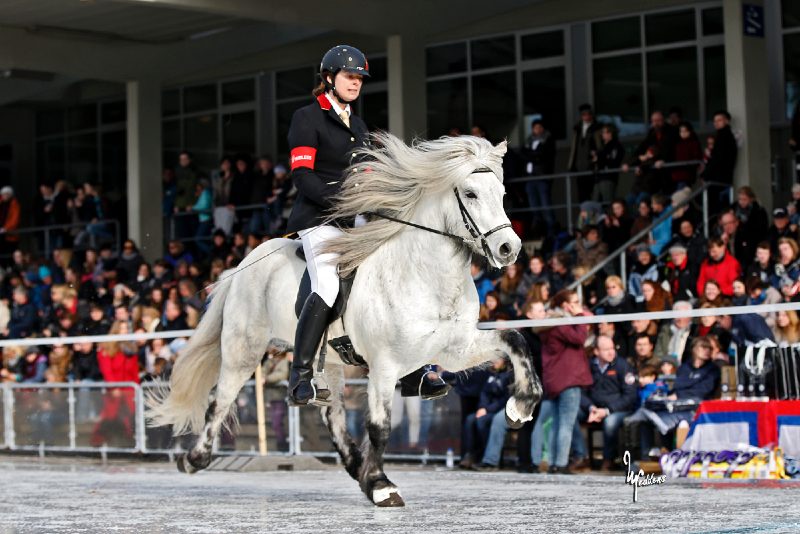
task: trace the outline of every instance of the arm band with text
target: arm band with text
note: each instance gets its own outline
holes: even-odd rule
[[[291,150],[290,159],[290,166],[292,171],[301,167],[305,167],[313,170],[314,166],[317,149],[313,147],[301,146],[300,147],[296,147]]]

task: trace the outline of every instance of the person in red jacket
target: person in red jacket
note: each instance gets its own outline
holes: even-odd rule
[[[567,466],[572,439],[573,430],[580,406],[582,388],[591,386],[593,382],[584,346],[589,332],[587,325],[574,325],[566,323],[541,331],[542,379],[545,395],[532,436],[532,459],[535,467],[541,462],[543,425],[551,413],[553,418],[552,432],[550,472],[555,473],[570,473]],[[567,318],[583,314],[583,310],[578,295],[574,290],[560,290],[552,299],[550,316]]]
[[[724,241],[720,238],[714,238],[709,239],[708,256],[702,263],[697,281],[697,295],[702,295],[707,281],[710,280],[715,280],[718,284],[723,295],[729,297],[733,297],[733,282],[742,275],[742,269],[739,263],[727,250]]]
[[[94,429],[91,439],[92,446],[99,446],[121,436],[125,440],[132,439],[133,435],[135,411],[134,390],[131,386],[115,388],[108,388],[104,398],[104,405],[98,422]],[[113,342],[101,343],[97,355],[98,365],[105,382],[140,382],[138,348],[135,342]],[[128,334],[130,331],[127,323],[123,321],[117,321],[112,324],[109,334]]]

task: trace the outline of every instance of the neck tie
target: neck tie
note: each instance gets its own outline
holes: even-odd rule
[[[339,115],[344,124],[349,128],[350,126],[349,113],[348,115],[347,111],[342,111]]]

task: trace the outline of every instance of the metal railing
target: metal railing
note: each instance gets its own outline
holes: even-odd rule
[[[150,428],[146,426],[147,409],[145,399],[149,388],[162,386],[160,382],[135,383],[131,382],[69,382],[65,383],[3,383],[0,388],[0,448],[15,451],[95,453],[152,453],[172,455],[194,446],[195,436],[172,437],[170,428]],[[259,455],[260,441],[266,435],[268,455],[288,455],[307,454],[320,457],[335,457],[328,430],[322,422],[318,410],[289,407],[286,401],[286,382],[264,388],[266,417],[264,427],[259,428],[256,416],[258,395],[254,380],[245,383],[235,402],[240,426],[236,434],[222,432],[212,447],[215,455]],[[437,402],[401,397],[398,390],[395,396],[391,436],[386,455],[387,459],[426,461],[446,460],[448,449],[458,450],[460,430],[460,404],[455,394]],[[367,379],[346,380],[345,402],[348,428],[358,440],[363,437]]]
[[[572,199],[572,179],[582,177],[598,177],[604,175],[633,173],[641,169],[652,169],[657,170],[685,167],[696,167],[704,163],[698,159],[684,162],[673,162],[665,163],[657,168],[650,166],[631,166],[591,171],[566,172],[543,175],[534,175],[507,179],[505,183],[509,184],[565,178],[565,204],[552,204],[542,207],[515,208],[507,210],[507,214],[520,213],[532,213],[550,210],[565,209],[568,233],[573,234],[574,227],[572,215],[575,204]]]
[[[91,225],[105,225],[113,235],[108,239],[112,241],[115,252],[119,252],[121,243],[120,224],[118,220],[114,219],[104,219],[91,223],[81,222],[53,225],[33,226],[29,227],[19,228],[10,231],[5,235],[10,235],[43,234],[43,240],[44,254],[49,256],[56,247],[52,245],[56,241],[52,234],[55,232],[62,232],[66,233],[75,228],[80,228],[87,229]],[[96,248],[101,238],[92,233],[87,231],[89,247]],[[76,236],[64,236],[64,240],[74,240]],[[62,247],[68,247],[65,243]]]
[[[192,242],[202,240],[211,240],[212,237],[210,232],[208,236],[200,237],[190,236],[192,237],[176,237],[176,220],[181,218],[194,217],[204,214],[210,216],[213,222],[214,211],[221,206],[217,206],[211,209],[203,210],[180,211],[173,213],[167,216],[168,222],[168,231],[169,239],[184,242]],[[233,207],[233,211],[238,214],[240,212],[252,212],[256,210],[268,208],[269,204],[265,203],[259,204],[251,204]]]
[[[576,290],[581,294],[583,283],[590,279],[601,270],[605,270],[610,263],[618,258],[620,259],[620,277],[623,281],[627,281],[627,252],[630,247],[638,243],[650,233],[656,227],[672,217],[675,211],[692,203],[698,196],[702,196],[702,222],[704,237],[709,238],[709,213],[708,192],[711,187],[720,188],[731,188],[730,193],[731,203],[733,192],[732,186],[713,182],[706,182],[692,192],[689,197],[673,208],[667,209],[646,227],[633,236],[616,250],[611,253],[604,259],[595,265],[579,278],[569,285],[567,289]]]

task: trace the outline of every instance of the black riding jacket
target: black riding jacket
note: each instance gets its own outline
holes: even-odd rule
[[[320,225],[325,219],[332,205],[332,199],[339,191],[344,177],[343,172],[350,163],[352,150],[369,145],[368,130],[363,120],[353,114],[349,117],[351,126],[347,127],[336,113],[327,97],[322,93],[315,102],[299,109],[294,113],[288,135],[290,153],[291,177],[298,191],[286,231],[294,232]],[[348,225],[347,221],[335,221],[341,225]]]

